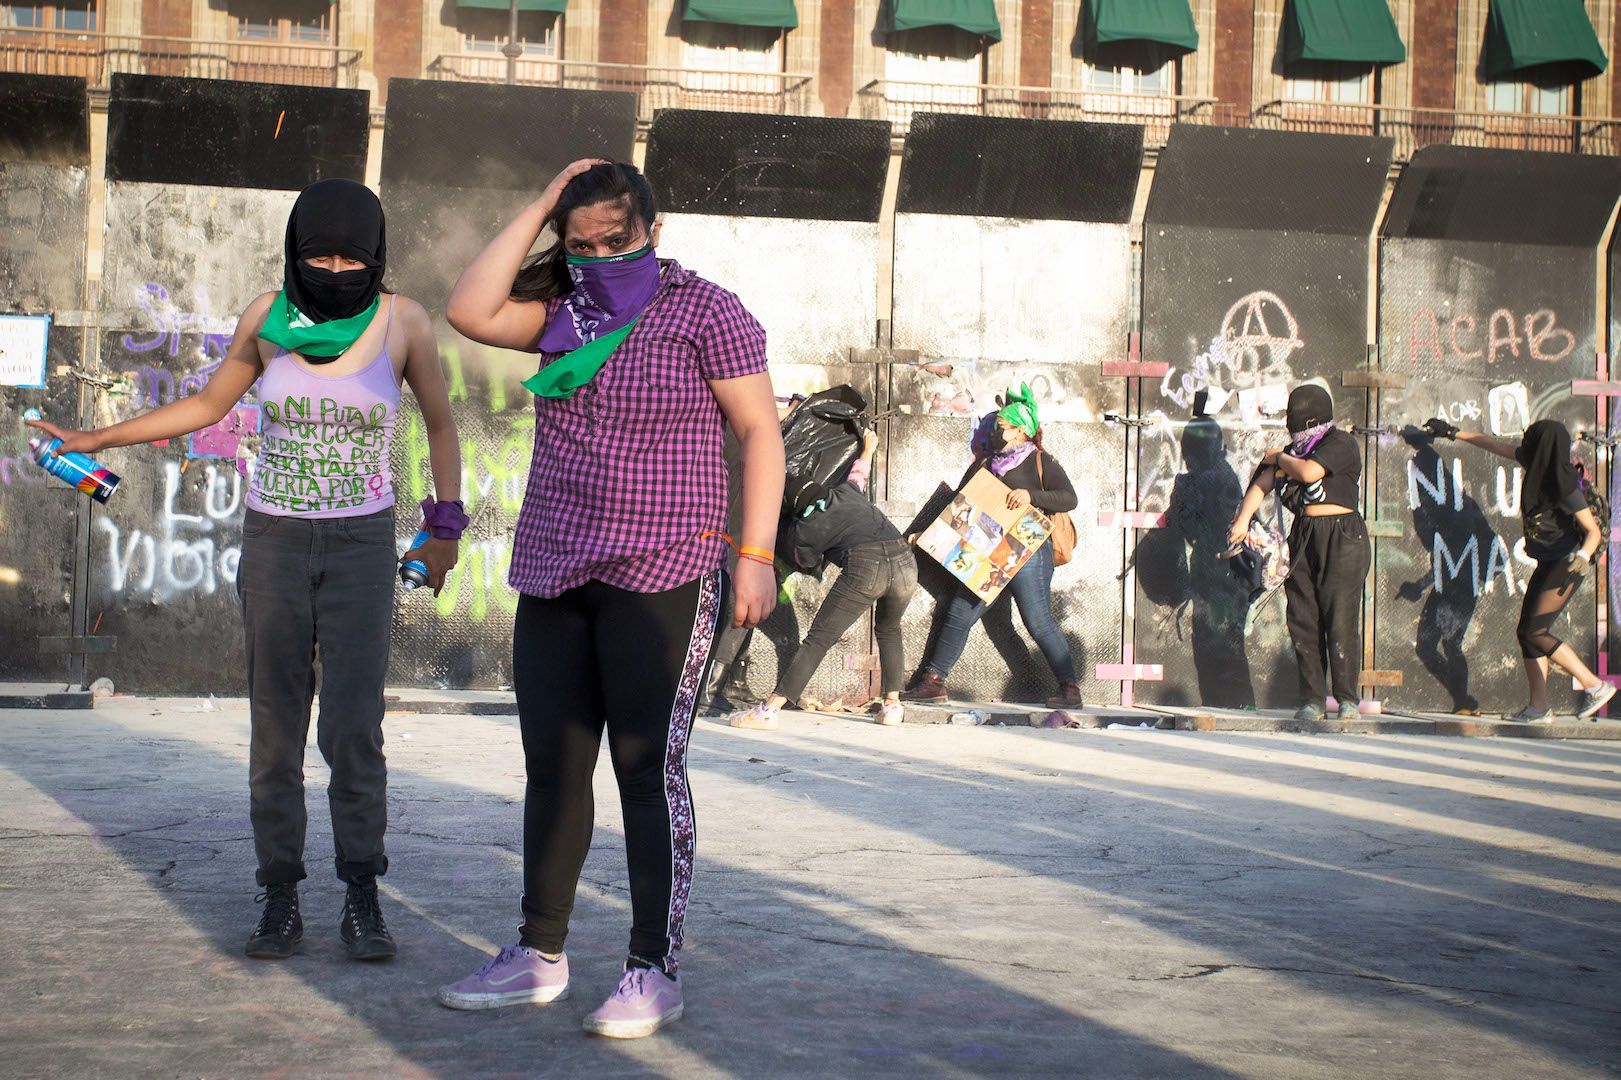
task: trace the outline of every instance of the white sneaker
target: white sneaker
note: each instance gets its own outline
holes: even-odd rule
[[[1614,697],[1617,691],[1615,686],[1609,683],[1605,683],[1593,690],[1583,692],[1577,716],[1583,719],[1591,719]]]
[[[776,730],[778,726],[777,709],[768,708],[762,703],[746,711],[733,714],[729,720],[730,726],[741,729],[760,730]]]
[[[876,723],[883,726],[897,726],[904,722],[904,707],[898,702],[886,702],[881,707],[876,716]]]

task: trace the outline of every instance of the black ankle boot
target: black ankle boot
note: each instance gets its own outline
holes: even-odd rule
[[[255,901],[265,904],[258,923],[244,949],[248,957],[265,959],[284,959],[293,955],[302,939],[302,926],[296,882],[268,885]]]
[[[374,881],[364,885],[350,884],[347,890],[340,931],[351,958],[359,960],[385,960],[395,957],[397,948],[386,927],[379,903],[377,886]]]

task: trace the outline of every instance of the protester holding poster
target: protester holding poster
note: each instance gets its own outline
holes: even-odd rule
[[[974,459],[952,503],[952,524],[960,520],[964,531],[956,549],[947,555],[946,568],[965,583],[949,600],[939,638],[912,688],[902,695],[903,700],[926,702],[946,699],[946,679],[965,648],[970,631],[987,609],[987,586],[1015,571],[1006,583],[1029,634],[1036,641],[1059,683],[1059,693],[1047,702],[1053,708],[1077,708],[1083,703],[1072,653],[1052,611],[1051,585],[1055,566],[1046,515],[1072,511],[1079,501],[1062,465],[1043,448],[1037,403],[1026,385],[1005,394],[1002,408],[982,421],[971,443]],[[982,510],[975,513],[968,490],[987,472],[1009,490],[1003,499],[1007,510],[1037,509],[1041,514],[1024,514],[1006,526]],[[976,565],[987,555],[984,580],[975,580]],[[919,545],[929,542],[925,531]]]

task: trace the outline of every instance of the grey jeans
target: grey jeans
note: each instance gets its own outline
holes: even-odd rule
[[[385,872],[386,772],[381,729],[397,560],[393,509],[359,517],[315,519],[247,511],[236,585],[244,617],[251,724],[249,761],[250,809],[261,885],[296,882],[306,877],[303,859],[306,823],[303,767],[319,654],[321,677],[317,744],[330,769],[328,791],[339,879],[363,883]]]

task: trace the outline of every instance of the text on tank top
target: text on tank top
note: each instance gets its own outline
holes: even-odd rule
[[[388,459],[400,400],[400,385],[395,375],[388,345],[395,299],[391,298],[381,347],[376,358],[363,369],[343,376],[320,376],[303,367],[285,350],[276,350],[260,381],[261,442],[246,501],[249,508],[268,514],[320,518],[361,516],[391,507],[395,500]]]

